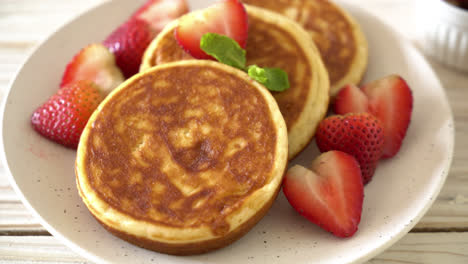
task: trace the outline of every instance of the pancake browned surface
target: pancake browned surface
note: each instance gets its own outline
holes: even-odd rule
[[[318,124],[323,118],[327,111],[329,99],[329,82],[327,73],[319,54],[313,42],[304,29],[292,20],[265,9],[250,6],[246,6],[249,19],[249,37],[247,43],[247,65],[255,64],[264,67],[279,67],[287,72],[290,80],[291,88],[284,92],[273,94],[285,119],[288,129],[289,151],[289,158],[296,156],[311,140]],[[153,66],[173,61],[194,59],[179,46],[174,36],[174,31],[178,21],[174,21],[166,27],[150,45],[145,53],[141,68],[141,72]]]
[[[271,10],[282,14],[296,21],[304,27],[311,35],[321,53],[324,62],[329,74],[331,85],[331,94],[334,96],[345,84],[358,84],[362,79],[367,67],[368,55],[368,48],[366,39],[358,23],[347,12],[328,0],[241,0],[242,2]]]
[[[264,87],[253,81],[243,72],[216,62],[192,60],[161,65],[131,78],[109,95],[92,116],[81,137],[76,164],[77,187],[84,202],[92,214],[112,233],[139,246],[165,253],[181,255],[201,253],[225,246],[243,235],[265,215],[277,195],[287,163],[287,133],[286,126],[274,98]]]

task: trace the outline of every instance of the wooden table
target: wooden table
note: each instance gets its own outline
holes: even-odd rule
[[[431,209],[409,234],[386,251],[369,262],[374,264],[401,263],[468,263],[468,73],[457,72],[430,60],[431,64],[441,80],[447,92],[454,115],[456,126],[456,142],[454,160],[446,183]],[[31,50],[49,34],[71,18],[100,3],[105,0],[0,0],[0,98],[4,96],[14,75]],[[4,168],[0,166],[0,263],[89,263],[70,250],[47,232],[23,205],[9,184]],[[417,0],[347,0],[358,4],[374,13],[403,34],[403,35],[416,43],[416,12],[424,10],[416,7]]]

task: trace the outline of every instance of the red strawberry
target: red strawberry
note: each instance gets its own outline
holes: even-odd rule
[[[243,48],[245,48],[248,34],[248,19],[246,11],[243,5],[237,0],[224,0],[210,7],[200,11],[191,13],[185,16],[181,17],[178,25],[175,30],[175,36],[180,46],[187,52],[194,57],[200,59],[210,59],[213,58],[200,49],[200,41],[203,35],[207,33],[215,33],[227,36],[237,41],[238,44]]]
[[[80,80],[84,80],[94,82],[99,87],[102,94],[106,95],[124,81],[122,73],[115,63],[115,57],[106,47],[100,44],[91,44],[86,47],[76,54],[72,60],[67,66],[64,73],[60,87],[63,87]]]
[[[146,49],[156,35],[155,31],[151,27],[147,22],[139,19],[131,19],[115,30],[103,43],[115,56],[117,64],[126,78],[128,78],[138,73],[142,58],[143,55]]]
[[[62,88],[45,103],[36,110],[33,114],[31,120],[34,129],[44,136],[58,143],[70,148],[76,148],[78,144],[81,134],[90,116],[97,107],[103,98],[99,91],[97,86],[93,83],[88,81],[78,81],[67,85]]]
[[[355,158],[350,155],[340,151],[331,151],[322,154],[317,158],[313,162],[310,170],[299,165],[294,166],[288,170],[283,182],[283,191],[291,206],[298,212],[309,220],[338,237],[348,237],[353,235],[357,231],[361,216],[364,193],[359,165]]]
[[[370,102],[369,109],[383,124],[385,135],[385,143],[383,155],[384,158],[390,158],[397,154],[408,129],[411,118],[413,106],[413,98],[412,93],[405,80],[404,80],[399,76],[393,75],[367,84],[362,87],[363,92],[368,96]]]
[[[132,19],[136,18],[145,21],[150,24],[153,29],[158,34],[165,26],[167,24],[173,20],[188,12],[189,10],[188,6],[185,0],[148,0],[142,7],[138,9],[132,17]]]
[[[368,108],[369,104],[367,96],[356,86],[352,84],[349,84],[342,88],[335,98],[334,105],[334,109],[335,113],[339,114],[354,113],[368,112]]]
[[[317,145],[321,152],[333,150],[339,150],[354,156],[360,164],[364,184],[368,183],[372,178],[378,162],[382,155],[384,140],[384,133],[380,121],[372,115],[368,113],[361,113],[359,114],[348,114],[344,116],[332,116],[325,119],[320,123],[315,136]]]
[[[361,112],[366,111],[371,113],[377,117],[382,123],[384,129],[385,139],[385,143],[383,154],[383,158],[389,158],[394,156],[398,153],[410,123],[413,106],[413,98],[411,90],[404,79],[397,75],[391,75],[364,85],[360,90],[356,87],[347,87],[338,93],[334,106],[335,113],[340,114],[344,114],[352,112]],[[357,106],[357,102],[363,102],[364,105],[366,100],[362,98],[363,93],[367,98],[367,111],[365,106]]]

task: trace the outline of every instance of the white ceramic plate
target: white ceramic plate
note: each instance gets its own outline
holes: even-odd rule
[[[424,214],[436,198],[447,175],[453,152],[454,132],[452,115],[442,86],[426,61],[415,48],[378,19],[355,6],[343,4],[360,22],[369,41],[370,53],[370,62],[366,80],[372,80],[393,73],[398,73],[408,81],[414,92],[414,109],[412,122],[400,153],[393,159],[381,162],[371,183],[366,186],[362,221],[354,237],[347,239],[338,239],[308,222],[293,211],[282,194],[264,219],[244,237],[230,246],[212,253],[198,256],[182,257],[163,255],[133,246],[107,233],[91,216],[79,198],[75,185],[74,166],[75,152],[45,140],[30,128],[30,114],[56,91],[65,65],[79,49],[89,43],[100,41],[129,15],[142,1],[117,0],[100,6],[86,13],[65,26],[54,34],[35,51],[19,72],[6,98],[1,130],[4,150],[3,160],[11,173],[11,182],[25,204],[52,234],[78,253],[97,263],[234,263],[353,263],[365,261],[381,252],[408,232]],[[296,163],[309,163],[316,154],[312,145],[296,159]],[[192,6],[206,5],[208,1],[191,1]]]

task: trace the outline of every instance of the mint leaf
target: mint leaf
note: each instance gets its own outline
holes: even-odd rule
[[[266,73],[266,71],[262,68],[259,67],[255,65],[253,65],[248,67],[248,75],[253,79],[261,83],[261,84],[265,84],[268,80]]]
[[[226,36],[213,33],[207,33],[202,36],[200,43],[200,48],[206,53],[222,63],[248,72],[249,76],[253,79],[264,85],[268,89],[272,91],[281,92],[287,90],[290,86],[287,73],[278,68],[262,68],[255,65],[250,66],[246,70],[246,51],[240,47],[240,45],[234,40]]]
[[[204,52],[213,57],[222,63],[245,71],[246,65],[246,51],[240,47],[240,45],[234,40],[226,36],[221,35],[214,33],[205,33],[201,39],[200,47]]]
[[[286,90],[290,88],[290,85],[287,73],[281,69],[277,68],[261,68],[255,65],[253,65],[248,67],[248,75],[253,79],[261,83],[271,91],[281,92]]]

